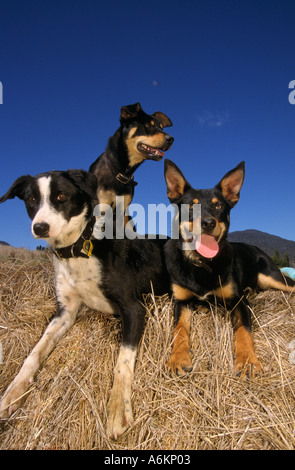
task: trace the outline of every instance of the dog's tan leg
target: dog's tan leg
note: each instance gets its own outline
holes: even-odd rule
[[[114,381],[110,397],[107,408],[108,417],[107,430],[108,435],[115,438],[119,437],[133,422],[133,418],[131,402],[131,388],[133,380],[134,370],[137,348],[122,345],[119,354],[116,366],[114,372]]]
[[[174,331],[174,336],[172,352],[169,360],[167,364],[168,371],[181,375],[192,370],[192,365],[189,344],[190,324],[191,312],[189,308],[182,306],[180,316]]]
[[[235,333],[235,347],[236,351],[235,366],[235,372],[244,380],[247,376],[254,377],[262,372],[262,367],[255,353],[253,340],[251,330],[250,312],[245,301],[241,301],[234,310],[233,324]]]
[[[60,315],[55,317],[49,324],[43,336],[26,359],[17,375],[6,391],[0,403],[0,418],[7,418],[18,409],[25,397],[26,393],[33,381],[35,375],[43,361],[52,351],[58,342],[75,322],[76,316],[78,309],[76,308],[73,310],[63,310]]]
[[[275,275],[279,278],[277,279],[273,278],[275,277],[265,275],[259,272],[258,277],[258,284],[259,288],[263,289],[271,289],[282,290],[280,291],[295,293],[295,284],[293,280],[287,276],[286,277],[282,274],[275,273]]]
[[[236,331],[235,338],[236,357],[235,364],[235,372],[243,378],[244,378],[248,375],[252,377],[263,372],[259,361],[255,354],[253,341],[251,332],[247,330],[244,326],[240,326]]]

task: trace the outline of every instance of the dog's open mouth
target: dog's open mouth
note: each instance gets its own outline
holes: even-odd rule
[[[148,145],[143,143],[139,143],[137,147],[139,151],[145,155],[147,157],[146,158],[158,161],[162,159],[164,155],[164,151],[162,149],[154,147],[152,147]]]

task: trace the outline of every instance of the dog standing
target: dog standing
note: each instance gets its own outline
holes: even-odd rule
[[[156,112],[151,115],[146,114],[139,103],[121,107],[120,126],[112,137],[109,139],[107,147],[104,153],[98,157],[96,161],[91,164],[89,171],[97,176],[99,184],[98,189],[98,198],[101,203],[110,205],[114,209],[116,205],[116,196],[120,196],[124,197],[124,207],[121,208],[125,213],[126,209],[131,202],[134,194],[134,188],[137,183],[134,180],[134,171],[146,160],[151,160],[158,161],[162,159],[165,151],[169,149],[174,141],[173,137],[163,131],[163,128],[173,126],[171,121],[163,112]],[[128,222],[126,217],[125,224]]]
[[[29,175],[18,178],[4,196],[0,198],[0,203],[12,198],[17,197],[24,201],[29,216],[32,220],[31,229],[34,237],[47,240],[54,254],[55,282],[58,307],[56,314],[46,329],[45,333],[24,362],[19,372],[5,393],[0,403],[0,418],[8,417],[19,407],[23,398],[41,364],[54,348],[58,342],[74,323],[82,303],[105,314],[120,314],[122,319],[122,343],[114,373],[114,381],[107,409],[108,414],[107,433],[117,439],[133,421],[131,402],[131,391],[137,347],[144,328],[145,309],[142,303],[142,294],[150,292],[152,287],[156,296],[168,292],[169,288],[167,273],[164,266],[163,251],[156,242],[141,239],[125,240],[94,239],[92,235],[95,219],[92,214],[97,195],[98,183],[96,176],[82,170],[70,170],[64,172],[58,171],[41,174],[35,177]]]
[[[272,288],[288,292],[295,292],[295,283],[290,277],[284,277],[270,257],[256,247],[241,243],[229,243],[226,238],[229,229],[230,211],[238,201],[244,178],[245,166],[243,162],[227,173],[213,189],[199,190],[192,187],[185,178],[180,170],[173,162],[165,160],[165,175],[168,197],[171,203],[175,203],[179,209],[183,203],[189,206],[192,215],[193,204],[201,204],[201,237],[196,238],[194,232],[195,228],[191,219],[185,222],[179,219],[181,238],[169,240],[165,246],[167,268],[171,279],[174,301],[174,318],[175,322],[174,341],[171,357],[167,365],[170,371],[181,374],[192,369],[192,365],[189,347],[189,337],[191,312],[196,302],[213,300],[215,296],[225,303],[232,315],[232,320],[235,333],[235,371],[243,377],[249,374],[252,376],[262,371],[260,363],[255,354],[251,331],[251,313],[248,302],[244,294],[245,288],[262,289]]]

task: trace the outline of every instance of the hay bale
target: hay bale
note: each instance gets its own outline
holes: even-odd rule
[[[242,381],[233,374],[233,333],[227,312],[223,312],[214,305],[207,309],[201,309],[193,315],[191,341],[193,360],[193,371],[185,377],[169,377],[165,368],[171,350],[173,323],[171,302],[168,296],[156,298],[149,296],[145,299],[147,324],[138,353],[132,397],[135,423],[118,441],[108,439],[105,433],[106,423],[106,406],[111,388],[121,335],[120,319],[104,316],[85,307],[80,313],[76,323],[44,363],[22,407],[8,420],[3,420],[0,425],[0,449],[51,449],[160,450],[289,449],[295,449],[294,366],[289,361],[289,344],[295,337],[294,319],[295,297],[279,292],[269,291],[251,296],[253,312],[253,333],[257,354],[264,368],[264,375],[252,381]],[[41,336],[56,307],[53,280],[53,271],[51,258],[5,260],[0,261],[0,338],[3,349],[3,362],[0,366],[0,393],[2,394],[19,369],[24,359]]]

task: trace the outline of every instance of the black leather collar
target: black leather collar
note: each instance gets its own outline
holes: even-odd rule
[[[122,173],[118,173],[116,176],[116,179],[123,184],[131,184],[132,186],[136,186],[138,183],[134,181],[134,175],[131,175],[131,177],[129,177],[126,175]]]
[[[86,226],[82,234],[76,242],[69,246],[61,248],[57,248],[55,249],[51,248],[54,254],[57,258],[61,260],[65,259],[82,257],[87,258],[92,255],[93,245],[90,239],[92,234],[96,218],[92,217]]]
[[[209,273],[212,273],[213,270],[212,269],[207,263],[202,260],[197,260],[192,262],[195,266],[203,268]]]

